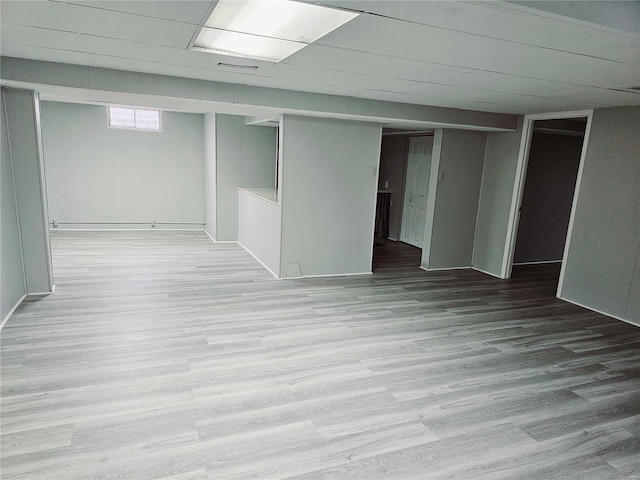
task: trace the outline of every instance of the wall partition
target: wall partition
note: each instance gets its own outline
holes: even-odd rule
[[[2,88],[3,123],[2,148],[2,240],[0,245],[2,262],[2,314],[4,320],[21,299],[22,295],[39,295],[51,293],[54,287],[48,229],[46,184],[45,183],[40,122],[39,97],[34,91],[9,88]]]
[[[279,189],[282,224],[282,236],[280,268],[282,278],[292,277],[370,273],[374,240],[374,225],[382,128],[380,124],[289,115],[284,115],[282,122],[279,177]]]

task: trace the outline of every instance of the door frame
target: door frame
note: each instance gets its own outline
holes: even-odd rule
[[[592,122],[593,109],[588,110],[572,111],[526,115],[524,119],[511,205],[507,227],[507,232],[501,272],[501,278],[507,279],[511,277],[518,229],[520,217],[520,210],[525,183],[534,125],[535,120],[552,120],[578,118],[587,118],[578,170],[573,197],[569,223],[566,236],[557,295],[561,292],[564,278],[567,255],[571,239],[577,202],[584,166],[584,162],[586,154]]]

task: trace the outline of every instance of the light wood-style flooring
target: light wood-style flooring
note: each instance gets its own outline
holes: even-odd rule
[[[513,279],[504,281],[473,271],[426,272],[418,269],[419,250],[400,244],[377,247],[373,275],[277,281],[237,244],[213,244],[203,232],[55,232],[52,236],[56,293],[22,305],[1,332],[1,479],[311,479],[640,479],[640,329],[554,298],[558,266],[516,268]]]

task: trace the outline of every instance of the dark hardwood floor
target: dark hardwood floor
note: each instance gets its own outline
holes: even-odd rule
[[[1,478],[6,479],[366,479],[640,479],[640,329],[554,298],[558,267],[518,267],[508,282],[469,270],[426,272],[418,269],[419,251],[399,245],[394,257],[391,247],[377,247],[373,275],[277,281],[236,244],[213,244],[202,232],[55,232],[52,236],[56,293],[46,298],[22,304],[1,333]]]

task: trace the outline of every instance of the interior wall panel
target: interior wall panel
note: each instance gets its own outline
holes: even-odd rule
[[[216,215],[217,205],[216,200],[217,196],[216,181],[216,114],[212,113],[208,113],[204,115],[204,201],[205,231],[215,240],[217,240],[216,219]]]
[[[35,91],[7,88],[3,90],[6,109],[8,134],[15,185],[21,242],[23,253],[26,290],[27,294],[40,294],[52,292],[53,287],[51,261],[47,223],[47,203],[42,155],[42,149],[40,125],[39,99]]]
[[[283,137],[281,165],[282,238],[281,273],[283,277],[370,273],[374,238],[374,221],[381,139],[381,126],[377,124],[285,115],[283,121]]]
[[[560,297],[640,325],[640,312],[638,307],[640,294],[640,283],[637,278],[638,254],[640,247],[640,216],[637,209],[640,204],[640,117],[640,107],[620,107],[594,110],[578,195],[575,205],[574,219],[567,251]]]
[[[516,173],[524,117],[520,117],[517,130],[512,132],[487,133],[487,139],[480,197],[479,203],[472,264],[474,268],[495,276],[501,276],[504,253],[507,240],[507,231]]]
[[[3,93],[0,97],[0,159],[1,165],[0,178],[1,182],[0,189],[1,200],[0,217],[0,323],[4,320],[25,294],[24,273],[21,250],[18,220],[15,198],[14,180],[9,147],[9,139],[7,131],[7,120],[5,114]]]
[[[439,149],[434,148],[434,154],[439,150],[438,169],[434,174],[436,178],[432,184],[435,188],[433,212],[433,223],[430,229],[432,239],[424,244],[429,246],[429,250],[423,248],[422,266],[428,269],[440,269],[466,267],[471,266],[478,208],[486,141],[485,133],[445,129],[436,134],[436,142],[440,142]]]

